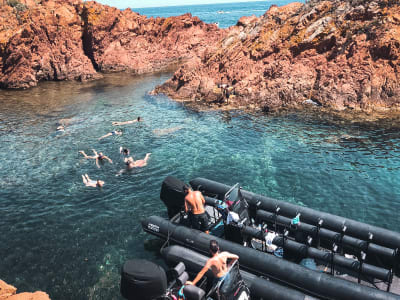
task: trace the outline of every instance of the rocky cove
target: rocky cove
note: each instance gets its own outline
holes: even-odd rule
[[[187,100],[219,107],[261,110],[267,112],[290,108],[302,108],[310,104],[328,111],[341,112],[348,118],[353,115],[374,114],[373,120],[398,115],[400,88],[398,79],[400,36],[400,4],[395,0],[352,0],[308,1],[304,3],[294,3],[280,7],[274,5],[261,17],[242,17],[237,24],[226,29],[220,29],[214,24],[207,24],[189,14],[166,18],[147,18],[128,9],[122,11],[96,2],[70,1],[11,1],[0,7],[3,25],[0,31],[0,87],[8,89],[30,88],[45,80],[78,80],[83,81],[101,78],[103,72],[128,72],[132,74],[150,73],[174,66],[178,69],[171,79],[154,89],[153,93],[163,93],[175,99]]]

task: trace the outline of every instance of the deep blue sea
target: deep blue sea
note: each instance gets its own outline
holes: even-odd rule
[[[246,189],[271,197],[399,231],[400,191],[400,133],[398,128],[365,126],[355,123],[328,122],[328,118],[315,116],[305,113],[290,113],[279,116],[259,115],[236,111],[227,112],[191,109],[164,96],[151,96],[147,93],[172,75],[167,73],[135,77],[125,74],[108,75],[104,79],[87,83],[48,82],[26,91],[0,91],[0,278],[17,287],[21,291],[45,290],[53,299],[121,299],[119,292],[120,268],[124,261],[133,258],[156,258],[154,247],[149,247],[148,236],[141,231],[140,219],[152,215],[167,215],[159,197],[161,183],[167,175],[173,175],[185,181],[200,176],[229,184],[240,183]],[[152,153],[147,166],[119,176],[115,175],[124,167],[119,154],[119,146],[129,147],[135,159],[143,158],[148,151]],[[145,122],[122,126],[123,135],[110,137],[99,141],[99,137],[115,129],[110,122],[130,120],[140,115]],[[113,164],[106,163],[97,169],[94,160],[87,160],[77,151],[82,150],[89,154],[92,148],[102,152],[113,160]],[[81,175],[86,173],[93,179],[103,179],[106,183],[102,190],[83,186]],[[64,133],[56,133],[57,124],[63,119],[68,124]],[[221,25],[228,14],[214,14]],[[226,7],[216,10],[229,11]]]
[[[180,6],[163,7],[141,8],[132,8],[132,10],[149,17],[167,17],[181,15],[190,12],[193,16],[197,16],[206,23],[218,23],[220,28],[225,28],[236,24],[240,17],[253,15],[260,16],[264,14],[268,10],[271,5],[275,4],[279,6],[294,2],[289,0],[279,0],[271,1],[260,1],[236,3],[231,3],[204,5]],[[296,1],[300,3],[305,1]]]

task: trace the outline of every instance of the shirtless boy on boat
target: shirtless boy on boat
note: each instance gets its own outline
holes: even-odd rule
[[[192,213],[192,227],[199,230],[206,232],[204,233],[209,233],[208,228],[209,220],[204,208],[205,200],[201,192],[199,191],[193,191],[187,184],[183,188],[183,192],[186,194],[185,199],[185,213]]]
[[[187,281],[186,284],[191,284],[195,285],[204,275],[210,268],[215,277],[215,284],[224,279],[226,279],[226,275],[228,272],[228,268],[227,259],[231,259],[230,265],[235,261],[240,258],[236,255],[226,251],[222,252],[219,252],[219,246],[217,240],[210,240],[210,252],[212,256],[207,262],[200,272],[197,275],[193,281]]]

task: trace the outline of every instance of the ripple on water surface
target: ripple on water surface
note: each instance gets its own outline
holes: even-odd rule
[[[45,83],[29,91],[0,91],[0,158],[2,165],[0,172],[0,225],[3,230],[0,236],[0,277],[23,291],[45,290],[54,299],[119,299],[119,268],[125,260],[135,257],[156,259],[157,246],[145,241],[149,238],[141,230],[140,219],[153,214],[166,216],[166,212],[159,200],[160,183],[169,174],[186,181],[201,176],[229,184],[240,182],[246,189],[275,198],[299,204],[399,231],[396,211],[400,210],[399,195],[399,135],[397,130],[363,128],[356,126],[341,127],[317,120],[307,115],[291,114],[284,116],[260,116],[237,112],[194,111],[163,96],[152,97],[147,94],[154,86],[166,80],[169,74],[131,78],[126,75],[107,76],[104,80],[90,83]],[[119,154],[119,146],[129,147],[135,159],[142,159],[147,153],[152,152],[148,166],[115,176],[124,167]],[[98,141],[99,137],[113,130],[111,122],[134,119],[138,116],[144,117],[143,123],[121,126],[124,135],[111,137]],[[113,164],[106,163],[97,168],[93,160],[87,160],[77,151],[82,150],[89,154],[92,148],[101,151],[113,160]],[[80,174],[86,173],[93,179],[102,179],[107,183],[102,190],[84,187]],[[65,133],[56,134],[56,128],[60,122],[67,124]]]

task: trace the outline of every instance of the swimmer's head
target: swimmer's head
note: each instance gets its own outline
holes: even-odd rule
[[[140,122],[142,120],[140,116],[138,116],[137,121],[138,122]]]
[[[123,154],[128,155],[129,155],[129,150],[126,148],[125,147],[122,151]]]
[[[97,180],[96,186],[97,185],[99,187],[103,187],[105,183],[105,182],[101,180]]]
[[[63,125],[61,125],[57,127],[57,131],[64,131],[64,129],[65,129]]]

